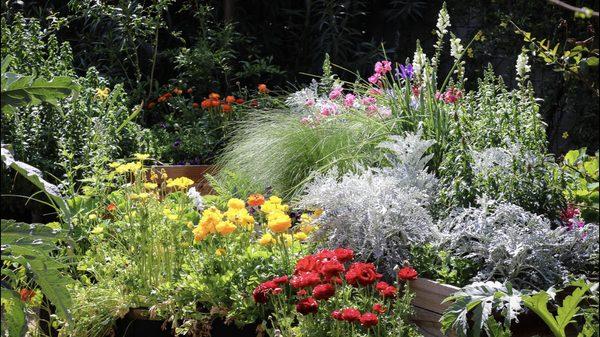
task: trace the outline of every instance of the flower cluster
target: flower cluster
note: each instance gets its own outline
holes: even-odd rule
[[[381,322],[385,322],[383,329],[389,328],[393,321],[394,314],[399,305],[398,301],[399,287],[380,280],[383,276],[378,273],[375,264],[358,261],[353,262],[354,253],[351,249],[337,248],[332,250],[322,250],[312,255],[305,256],[297,261],[293,274],[289,277],[285,276],[274,278],[258,285],[253,292],[254,302],[261,304],[267,304],[272,296],[274,305],[281,305],[285,302],[277,296],[284,294],[289,294],[293,300],[291,304],[299,316],[300,326],[304,320],[325,320],[330,324],[343,324],[336,329],[352,329],[353,324],[361,325],[367,331]],[[407,264],[397,274],[398,285],[407,280],[413,280],[417,278],[417,272]],[[276,310],[285,310],[285,308],[276,308]],[[350,300],[356,298],[361,300]]]
[[[168,101],[174,97],[175,96],[181,96],[185,94],[191,95],[193,91],[193,88],[183,89],[176,87],[171,90],[163,93],[158,97],[149,101],[146,105],[146,109],[148,110],[152,110],[159,103],[164,103]]]
[[[194,241],[199,242],[205,239],[212,234],[218,234],[224,236],[228,235],[234,232],[239,228],[247,230],[254,230],[255,218],[249,213],[243,200],[235,198],[232,198],[227,202],[228,208],[224,213],[214,206],[206,209],[202,212],[202,216],[196,227],[193,231],[194,235]]]
[[[241,98],[237,98],[232,95],[227,96],[221,100],[221,96],[217,93],[212,93],[199,104],[204,109],[214,109],[219,110],[225,113],[232,111],[232,104],[243,104],[244,100]],[[197,103],[194,103],[194,107],[197,108],[198,107]]]

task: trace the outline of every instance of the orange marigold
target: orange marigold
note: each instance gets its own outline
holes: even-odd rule
[[[201,103],[201,107],[205,109],[207,109],[211,107],[211,100],[207,99],[204,99]]]
[[[258,91],[261,93],[267,93],[269,91],[266,85],[267,84],[259,84],[258,87]]]
[[[223,104],[222,107],[223,112],[230,112],[232,110],[231,105],[227,104]]]
[[[257,207],[263,205],[265,202],[265,197],[261,194],[251,194],[248,198],[248,204],[253,207]]]
[[[213,93],[215,92],[209,94],[209,98],[213,100],[217,100],[220,99],[220,95],[217,93]]]
[[[210,101],[211,103],[211,107],[216,107],[220,106],[221,102],[218,100],[212,100]]]
[[[226,97],[225,101],[230,104],[235,102],[235,97],[231,95],[230,95]]]

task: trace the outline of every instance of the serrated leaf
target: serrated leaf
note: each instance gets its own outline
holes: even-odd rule
[[[3,287],[1,288],[2,310],[2,335],[5,335],[17,337],[21,337],[25,335],[27,331],[27,323],[25,309],[24,305],[17,293],[9,289]]]

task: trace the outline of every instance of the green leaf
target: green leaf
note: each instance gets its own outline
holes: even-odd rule
[[[2,318],[2,336],[8,335],[9,336],[20,337],[24,336],[27,331],[27,324],[25,307],[18,294],[12,290],[2,287],[1,290],[1,298],[3,311]]]
[[[572,165],[574,165],[579,157],[580,154],[578,150],[571,150],[564,156],[564,160],[567,164]]]
[[[588,57],[586,63],[587,61],[588,66],[593,67],[597,67],[599,64],[599,58],[597,57]]]
[[[21,75],[8,72],[3,72],[2,76],[1,99],[1,106],[3,110],[8,106],[14,107],[30,105],[37,105],[43,102],[52,104],[56,104],[58,100],[68,97],[74,91],[78,90],[78,87],[70,77],[56,77],[50,80],[38,77]]]
[[[549,300],[549,296],[547,292],[542,291],[530,296],[523,296],[523,301],[525,306],[534,312],[543,320],[553,333],[555,337],[566,337],[565,332],[561,330],[559,325],[552,314],[548,310],[547,305]]]
[[[580,309],[579,304],[583,299],[584,296],[589,289],[589,286],[584,283],[578,286],[573,292],[572,294],[568,296],[563,300],[562,305],[557,308],[557,312],[556,321],[559,327],[564,331],[567,325],[569,324]]]

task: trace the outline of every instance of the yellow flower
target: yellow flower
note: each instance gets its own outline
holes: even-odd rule
[[[252,229],[254,224],[254,218],[248,213],[247,209],[243,208],[239,209],[229,208],[224,214],[227,219],[237,225],[242,226],[247,229]]]
[[[138,198],[141,200],[145,200],[145,199],[149,198],[150,194],[146,192],[142,192],[138,194]]]
[[[295,239],[299,241],[303,241],[307,239],[308,237],[306,233],[301,231],[294,234],[294,239]]]
[[[282,234],[282,236],[283,242],[285,246],[291,246],[291,245],[293,241],[293,236],[289,234]]]
[[[135,159],[142,161],[147,160],[147,159],[151,157],[150,156],[149,154],[145,154],[135,153],[134,156]]]
[[[562,133],[562,137],[563,139],[567,139],[569,137],[569,133],[565,131],[565,132]]]
[[[232,198],[228,200],[227,206],[231,209],[236,209],[236,210],[245,208],[245,203],[243,200],[236,198]]]
[[[220,256],[224,255],[226,253],[226,249],[224,248],[218,248],[217,250],[216,248],[215,255]]]
[[[229,221],[222,221],[217,224],[215,228],[218,233],[222,235],[227,235],[235,231],[237,227],[231,222]]]
[[[112,162],[108,164],[109,167],[114,169],[120,166],[122,164],[118,162]]]
[[[474,52],[472,48],[468,48],[467,51],[467,55],[469,58],[473,58],[474,56]]]
[[[109,96],[110,90],[109,88],[97,88],[96,92],[95,97],[101,100],[105,100]]]
[[[312,233],[315,229],[316,227],[312,225],[308,224],[303,224],[305,225],[300,226],[300,231],[306,234],[308,234]]]
[[[314,218],[321,216],[323,212],[323,209],[321,208],[318,209],[313,212],[313,217],[316,217]]]
[[[275,243],[275,239],[273,237],[270,233],[265,233],[258,241],[259,244],[264,246],[269,245]]]
[[[194,184],[194,181],[186,177],[179,177],[179,178],[167,180],[167,187],[170,188],[176,188],[185,189],[189,187]]]
[[[188,221],[186,225],[189,229],[193,229],[194,227],[194,225],[192,221]]]
[[[261,211],[268,214],[270,213],[277,212],[287,212],[289,208],[289,206],[282,204],[282,199],[278,197],[274,196],[271,196],[261,207]]]
[[[104,229],[105,228],[101,226],[97,226],[92,229],[91,233],[97,235],[95,234],[99,234],[103,233]]]
[[[270,213],[267,217],[267,222],[268,226],[272,231],[276,233],[280,233],[284,232],[291,227],[291,221],[290,217],[286,214],[281,212]]]
[[[136,200],[140,197],[138,196],[140,195],[133,193],[129,195],[129,198],[132,200]]]
[[[142,167],[142,164],[139,162],[132,163],[128,163],[120,165],[115,168],[115,172],[121,174],[129,172],[135,172],[139,171]]]
[[[155,183],[147,182],[143,184],[144,188],[148,189],[149,190],[153,190],[157,188],[159,186]]]
[[[97,219],[97,215],[93,213],[91,214],[89,214],[88,217],[89,220],[93,220]]]

